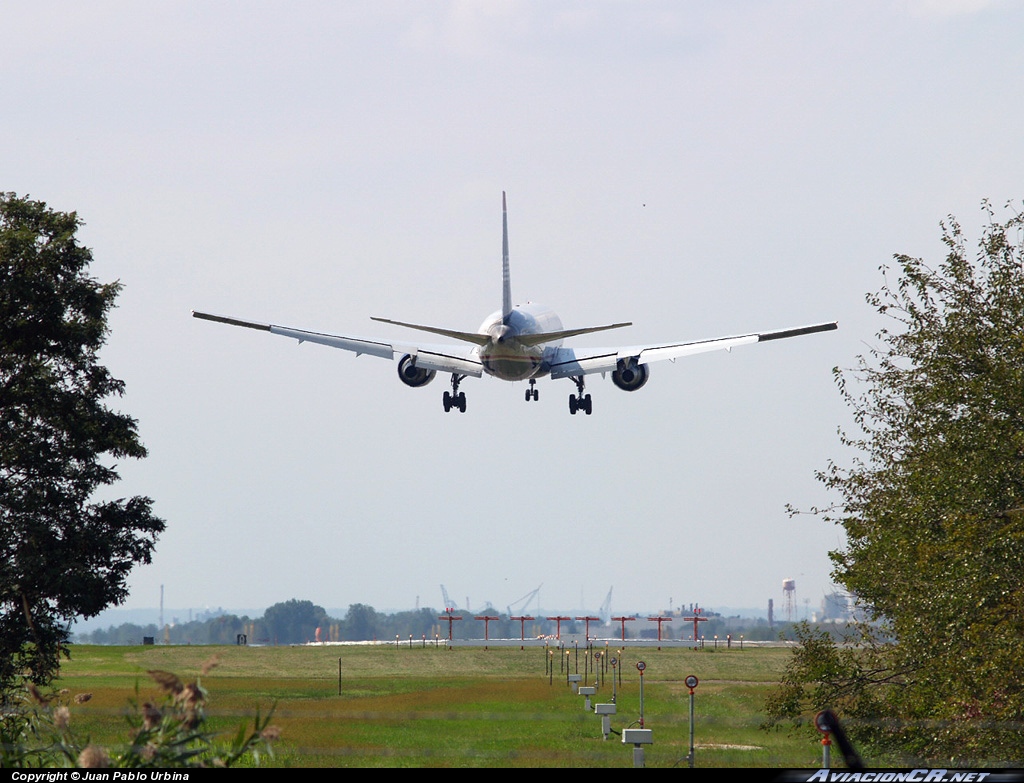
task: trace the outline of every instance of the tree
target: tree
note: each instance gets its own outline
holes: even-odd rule
[[[118,282],[102,284],[87,275],[92,252],[78,243],[75,233],[81,224],[76,214],[51,211],[44,203],[0,193],[0,553],[0,701],[22,675],[41,685],[56,675],[61,654],[67,655],[68,623],[76,616],[90,617],[127,597],[126,577],[137,563],[149,563],[157,537],[165,523],[152,514],[150,498],[97,499],[97,492],[119,480],[116,466],[108,460],[146,456],[134,419],[106,407],[106,400],[123,394],[124,384],[99,363],[98,352],[108,336],[107,316],[121,287]]]
[[[935,270],[919,259],[897,255],[898,275],[893,285],[884,266],[885,285],[867,301],[893,325],[877,334],[880,344],[850,372],[836,371],[837,382],[861,432],[841,438],[856,454],[847,468],[831,462],[818,478],[840,498],[836,506],[818,512],[846,531],[846,546],[832,553],[835,579],[857,596],[871,622],[862,626],[862,648],[838,651],[809,633],[771,707],[773,720],[835,705],[812,702],[816,692],[844,705],[848,715],[860,720],[851,733],[898,763],[913,759],[941,762],[1021,763],[1019,730],[1024,714],[1024,504],[1024,216],[1016,213],[1000,225],[986,202],[987,223],[973,259],[955,218],[942,224],[946,258]]]
[[[378,624],[381,620],[373,607],[361,603],[349,605],[343,627],[343,636],[350,640],[365,640],[376,639],[378,635]]]
[[[307,600],[293,599],[270,606],[265,612],[263,620],[269,637],[274,643],[284,644],[303,643],[313,640],[317,628],[329,625],[329,619],[324,609]]]

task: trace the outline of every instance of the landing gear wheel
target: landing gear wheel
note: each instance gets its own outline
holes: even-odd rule
[[[460,383],[466,376],[452,373],[452,392],[443,392],[443,404],[445,412],[449,412],[453,407],[464,413],[466,409],[466,397],[464,392],[459,392],[458,388]]]
[[[536,383],[536,379],[530,379],[529,383],[531,387],[527,389],[525,393],[525,400],[528,402],[532,400],[537,401],[539,397],[539,393],[535,387]]]
[[[577,389],[577,394],[569,396],[569,409],[571,414],[575,415],[580,409],[587,415],[591,415],[592,411],[592,402],[590,394],[584,394],[584,376],[580,376],[575,376],[571,379],[576,383]]]

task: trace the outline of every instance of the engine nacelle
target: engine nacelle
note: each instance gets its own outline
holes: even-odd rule
[[[634,357],[629,359],[620,359],[617,364],[617,368],[612,374],[612,380],[617,387],[625,391],[636,391],[647,383],[650,373],[648,365],[644,364],[638,365]]]
[[[398,367],[398,374],[403,383],[411,387],[420,387],[425,385],[434,379],[437,371],[424,369],[416,367],[414,358],[407,353],[399,362]]]

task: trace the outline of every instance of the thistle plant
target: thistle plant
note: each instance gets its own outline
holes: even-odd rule
[[[74,731],[73,706],[87,701],[92,697],[84,693],[72,697],[67,690],[47,695],[29,682],[19,700],[10,700],[0,715],[0,767],[164,768],[229,767],[244,761],[258,766],[263,755],[272,755],[272,742],[280,737],[280,729],[270,724],[273,709],[263,716],[258,709],[252,720],[243,722],[230,738],[210,728],[206,710],[208,695],[199,677],[187,683],[171,672],[153,669],[147,673],[162,691],[161,698],[140,702],[138,695],[130,703],[128,743],[120,748],[99,746]],[[203,668],[204,676],[217,662],[212,658]]]

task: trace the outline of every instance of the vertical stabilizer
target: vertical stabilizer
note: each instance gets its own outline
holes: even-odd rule
[[[503,242],[502,246],[503,262],[503,285],[502,318],[503,322],[507,323],[507,320],[512,310],[512,304],[510,282],[509,255],[507,215],[506,196],[504,190],[502,195],[503,225]]]

